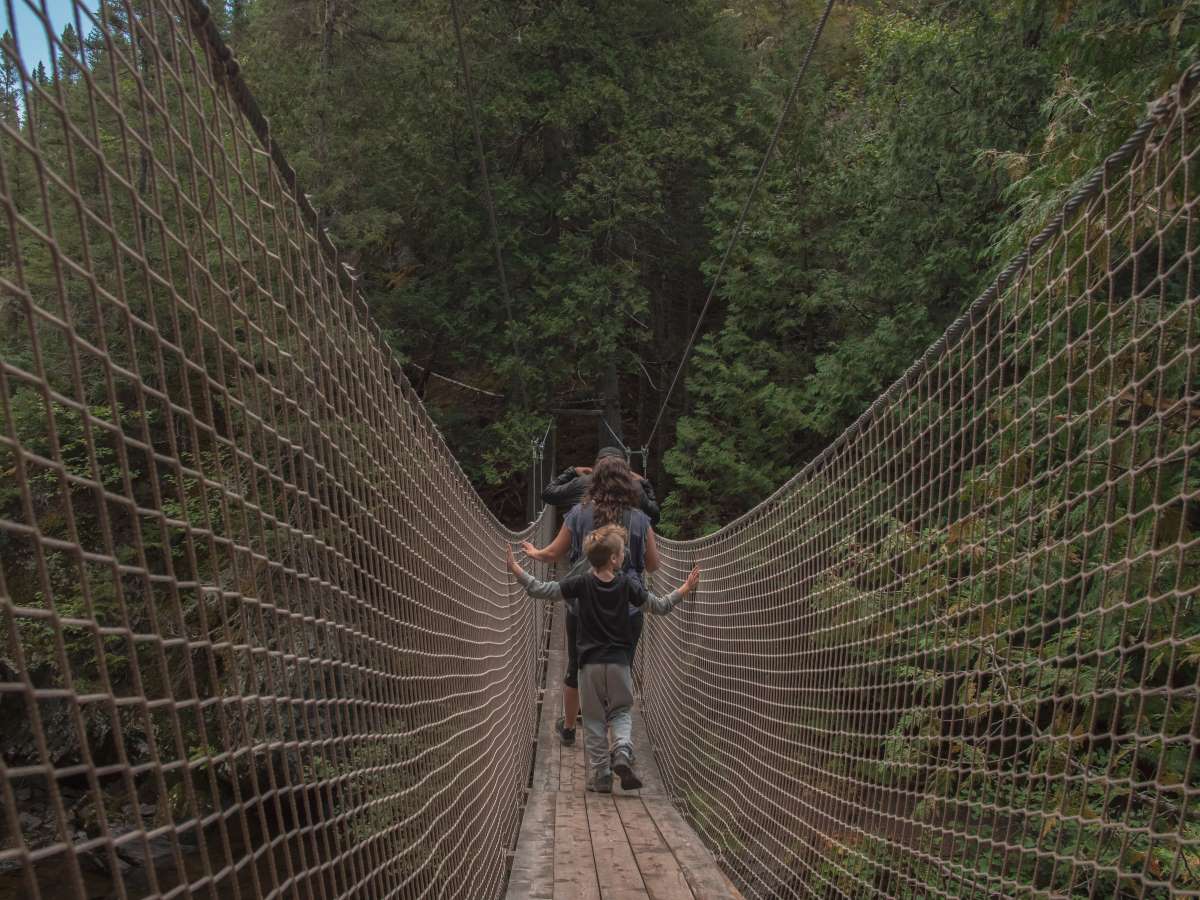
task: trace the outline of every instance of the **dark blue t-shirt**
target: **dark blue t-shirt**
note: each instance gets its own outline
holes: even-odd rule
[[[640,510],[630,509],[625,513],[629,516],[627,527],[629,536],[624,566],[625,571],[635,576],[640,582],[645,568],[645,559],[647,536],[651,526],[649,517]],[[577,504],[568,513],[564,522],[571,535],[571,542],[569,560],[573,564],[583,558],[583,542],[585,537],[595,529],[594,508],[591,504]],[[625,524],[623,516],[621,524]]]
[[[576,605],[578,619],[577,636],[580,667],[594,663],[609,663],[628,664],[634,638],[634,627],[630,620],[629,610],[639,610],[647,602],[648,596],[641,580],[627,571],[621,571],[609,582],[600,581],[593,573],[565,579],[559,584],[563,597]]]

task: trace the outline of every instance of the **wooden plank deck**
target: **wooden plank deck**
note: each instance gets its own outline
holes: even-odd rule
[[[578,729],[575,747],[561,747],[553,728],[561,711],[561,678],[565,661],[562,606],[557,604],[555,614],[532,787],[526,805],[506,896],[511,900],[739,900],[742,896],[719,868],[695,833],[669,802],[642,721],[640,706],[634,713],[634,738],[638,771],[645,785],[638,791],[624,792],[616,781],[612,795],[587,793],[582,727]]]

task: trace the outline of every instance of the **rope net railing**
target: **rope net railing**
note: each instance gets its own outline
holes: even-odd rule
[[[1200,236],[1197,71],[1193,70],[984,296],[855,426],[765,503],[712,536],[689,542],[661,542],[668,583],[698,562],[705,570],[700,595],[667,618],[648,621],[638,672],[648,728],[670,793],[748,897],[1200,897],[1200,718],[1197,703],[1200,636],[1200,387],[1196,257]]]
[[[506,576],[503,545],[546,527],[546,518],[521,535],[508,532],[485,510],[385,347],[200,2],[183,0],[76,0],[53,27],[40,0],[2,0],[11,34],[0,49],[0,714],[0,897],[42,898],[488,898],[501,893],[530,774],[548,617]]]

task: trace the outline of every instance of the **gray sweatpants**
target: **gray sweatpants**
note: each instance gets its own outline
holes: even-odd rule
[[[596,663],[583,666],[579,672],[579,686],[587,752],[591,777],[603,776],[611,772],[610,755],[623,747],[633,760],[633,746],[631,742],[633,690],[629,664]],[[610,747],[608,736],[610,728],[612,738]]]

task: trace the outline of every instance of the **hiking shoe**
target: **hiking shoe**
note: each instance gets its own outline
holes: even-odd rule
[[[613,780],[612,773],[607,773],[593,778],[589,778],[587,784],[587,791],[605,794],[611,794],[612,790]]]
[[[574,727],[569,729],[564,727],[564,719],[560,717],[555,724],[555,730],[559,737],[561,744],[565,746],[573,746],[576,738],[576,731]]]
[[[632,790],[641,788],[643,783],[634,770],[631,756],[628,750],[620,749],[612,756],[612,771],[620,778],[621,786],[624,790]]]

